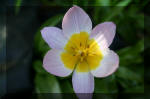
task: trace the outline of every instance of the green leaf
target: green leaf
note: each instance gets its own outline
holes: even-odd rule
[[[41,25],[40,30],[47,26],[55,26],[56,25],[62,20],[63,16],[62,14],[58,14],[58,15],[52,17],[47,20]]]
[[[42,61],[38,60],[37,60],[33,62],[33,66],[35,71],[38,73],[43,74],[48,74],[47,70],[46,72],[42,65]]]
[[[73,5],[78,5],[78,0],[73,0]]]
[[[124,10],[125,6],[122,6],[118,7],[120,6],[117,6],[109,8],[112,10],[108,11],[111,13],[107,13],[104,17],[103,21],[110,21],[115,17],[117,16]]]
[[[93,92],[98,93],[117,93],[118,91],[117,85],[116,84],[115,75],[112,75],[106,78],[95,78],[95,91]]]
[[[105,80],[95,78],[95,93],[108,93],[109,90],[108,89],[107,84]]]
[[[126,93],[127,92],[132,93],[130,92],[134,93],[140,92],[144,91],[139,89],[145,89],[141,87],[143,87],[144,80],[144,76],[140,75],[140,74],[129,69],[125,67],[120,66],[116,73],[115,72],[116,76],[116,79],[118,83],[119,85],[120,83],[120,88],[123,90],[121,91]],[[136,87],[140,87],[138,89],[134,88]]]
[[[96,1],[95,5],[98,6],[110,6],[110,0],[96,0]]]
[[[61,89],[60,88],[59,83],[56,78],[55,76],[51,75],[45,75],[37,74],[35,78],[35,85],[36,89],[35,87],[36,91],[35,89],[36,93],[61,93]]]
[[[120,65],[121,65],[125,66],[130,65],[134,63],[135,64],[142,63],[143,61],[143,57],[141,55],[142,52],[144,52],[144,40],[143,39],[141,40],[134,46],[130,46],[122,49],[117,52],[119,56],[120,60]]]
[[[62,93],[74,93],[72,86],[72,83],[68,81],[70,80],[67,79],[59,81],[61,82],[61,87]]]
[[[125,67],[120,66],[115,74],[116,74],[116,76],[123,79],[128,80],[139,82],[142,82],[143,80],[141,76],[142,75],[140,75],[129,69]]]
[[[144,93],[144,85],[142,86],[138,86],[131,88],[126,89],[125,92],[126,93]]]
[[[150,43],[149,45],[150,39],[150,37],[148,36],[144,38],[145,43],[144,44],[144,48],[145,50],[150,48]]]
[[[128,4],[132,1],[130,0],[123,0],[119,2],[116,6],[125,6],[130,5]]]

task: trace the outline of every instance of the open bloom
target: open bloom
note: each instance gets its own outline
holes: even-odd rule
[[[115,35],[116,29],[116,27],[114,23],[110,22],[106,22],[99,24],[92,30],[92,23],[89,17],[81,8],[77,6],[74,6],[68,10],[63,19],[62,26],[62,30],[58,28],[54,27],[46,27],[41,30],[42,36],[47,43],[52,49],[48,51],[44,58],[43,63],[44,68],[50,73],[54,75],[63,77],[67,76],[73,72],[72,82],[75,93],[93,93],[94,89],[94,77],[105,77],[111,74],[118,68],[119,62],[119,58],[117,54],[113,51],[109,49],[109,47],[112,42]]]

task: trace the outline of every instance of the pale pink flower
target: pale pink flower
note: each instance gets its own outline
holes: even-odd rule
[[[69,75],[73,72],[72,80],[73,88],[75,93],[93,93],[94,91],[94,77],[105,77],[110,75],[114,72],[115,72],[119,65],[119,58],[117,54],[113,51],[109,49],[109,47],[112,42],[115,35],[116,29],[116,25],[112,22],[106,22],[99,24],[92,30],[92,24],[91,20],[87,14],[79,7],[78,6],[74,6],[68,10],[63,19],[62,24],[62,30],[58,28],[54,27],[46,27],[41,30],[42,36],[43,38],[52,49],[48,51],[44,58],[43,62],[43,66],[47,72],[48,72],[54,75],[62,77],[65,77]]]

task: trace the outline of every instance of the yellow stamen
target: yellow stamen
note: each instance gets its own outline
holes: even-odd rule
[[[94,70],[95,69],[99,66],[100,62],[101,61],[103,56],[100,50],[99,46],[95,40],[94,39],[90,39],[88,33],[84,32],[81,32],[77,34],[73,34],[66,45],[64,49],[66,51],[61,54],[61,58],[63,62],[66,67],[72,70],[74,69],[75,65],[77,65],[77,69],[76,67],[77,72],[87,72],[90,68],[90,70]]]

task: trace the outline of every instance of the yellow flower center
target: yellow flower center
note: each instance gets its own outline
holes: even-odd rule
[[[100,64],[101,59],[102,61],[103,56],[100,50],[99,46],[95,40],[94,39],[90,39],[88,33],[86,32],[81,32],[77,34],[73,34],[68,41],[68,42],[65,47],[64,50],[65,51],[61,53],[61,59],[63,62],[65,66],[66,67],[72,70],[73,70],[75,66],[77,71],[78,72],[88,72],[89,70],[93,70],[97,68]]]

